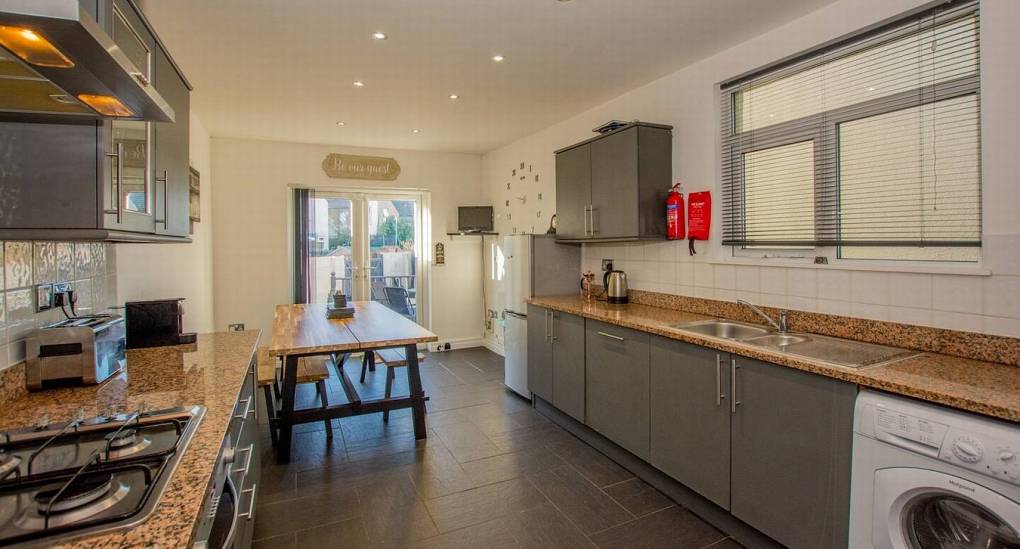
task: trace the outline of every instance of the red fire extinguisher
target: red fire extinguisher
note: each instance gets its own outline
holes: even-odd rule
[[[678,182],[672,186],[667,198],[666,203],[666,210],[667,240],[683,240],[685,236],[684,207],[684,202],[682,194],[678,190],[681,184]]]

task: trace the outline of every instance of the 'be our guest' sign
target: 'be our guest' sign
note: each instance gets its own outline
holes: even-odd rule
[[[384,157],[362,156],[331,153],[323,160],[322,167],[325,173],[331,178],[376,180],[381,181],[394,181],[400,173],[401,169],[396,159]]]

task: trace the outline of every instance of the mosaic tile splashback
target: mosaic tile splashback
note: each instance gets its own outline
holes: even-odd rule
[[[35,287],[40,284],[69,282],[78,295],[76,309],[79,314],[103,312],[116,303],[116,290],[115,249],[112,244],[94,242],[0,241],[0,261],[4,267],[0,271],[0,370],[23,361],[25,357],[25,338],[33,329],[63,319],[63,313],[59,308],[37,312]]]

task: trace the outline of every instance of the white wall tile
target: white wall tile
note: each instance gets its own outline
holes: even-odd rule
[[[791,295],[787,297],[787,302],[786,306],[791,309],[795,310],[811,312],[816,311],[818,306],[817,299],[813,297],[804,297]]]
[[[888,320],[890,312],[888,305],[882,305],[857,302],[851,303],[851,315],[856,317],[877,320]]]
[[[850,273],[847,271],[831,270],[818,270],[818,298],[826,300],[836,300],[849,301],[850,297]]]
[[[851,273],[851,302],[858,303],[889,305],[889,274],[882,272],[855,271]]]
[[[992,317],[984,316],[983,332],[990,334],[1018,338],[1020,338],[1020,319]]]
[[[984,298],[983,291],[984,277],[969,276],[933,275],[933,306],[934,310],[978,314],[982,312]]]
[[[850,304],[848,301],[844,301],[824,299],[818,299],[818,312],[826,314],[839,315],[850,315]]]
[[[784,308],[788,306],[788,297],[784,294],[761,293],[758,304],[765,306],[771,307]]]
[[[714,292],[714,298],[718,300],[734,302],[738,299],[737,298],[735,290],[728,289],[716,288]]]
[[[916,308],[893,306],[889,308],[889,320],[895,322],[904,324],[932,326],[932,311],[928,308]]]
[[[762,267],[760,270],[760,290],[765,293],[780,294],[788,294],[786,275],[786,269],[779,267]]]
[[[993,235],[985,234],[982,239],[982,254],[984,266],[991,270],[994,275],[1020,275],[1020,235]]]
[[[818,271],[814,269],[804,268],[796,268],[794,269],[787,269],[787,293],[791,296],[814,298],[818,296]]]
[[[736,289],[736,270],[734,266],[730,265],[714,265],[714,285],[715,289],[732,290]]]
[[[760,287],[759,267],[751,266],[736,266],[736,289],[740,292],[758,292]]]
[[[933,325],[939,327],[956,330],[965,331],[979,331],[983,329],[984,323],[984,317],[980,316],[982,315],[941,311],[933,311]]]
[[[694,264],[687,262],[681,262],[676,264],[676,278],[678,284],[687,285],[694,285]]]
[[[714,266],[707,263],[701,262],[699,263],[694,263],[693,278],[695,286],[713,288],[715,283],[714,274]]]
[[[663,284],[676,285],[677,283],[677,265],[673,262],[658,262],[658,281]]]
[[[749,302],[756,305],[761,303],[761,295],[759,292],[751,291],[744,291],[739,289],[735,291],[735,300],[741,300]]]
[[[983,314],[996,317],[1020,318],[1020,276],[998,276],[987,279],[984,286],[984,297]]]
[[[932,292],[933,284],[931,275],[925,274],[901,273],[890,273],[889,278],[889,301],[891,305],[901,307],[928,309],[932,308]]]

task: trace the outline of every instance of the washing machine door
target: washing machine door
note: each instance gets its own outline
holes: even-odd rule
[[[873,541],[874,549],[1020,549],[1020,504],[992,490],[962,478],[932,470],[912,468],[889,468],[876,471],[874,480]]]

